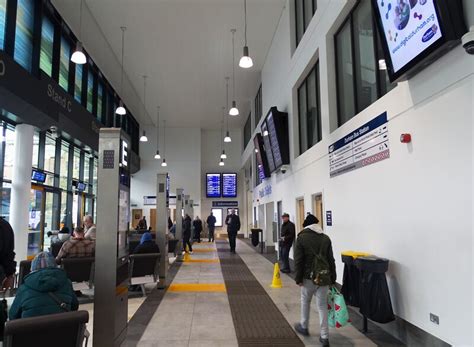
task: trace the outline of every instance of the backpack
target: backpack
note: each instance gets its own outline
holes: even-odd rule
[[[310,277],[314,284],[318,286],[328,286],[332,284],[330,267],[328,262],[326,258],[321,255],[321,248],[319,254],[314,254],[313,264],[312,265],[312,269]]]

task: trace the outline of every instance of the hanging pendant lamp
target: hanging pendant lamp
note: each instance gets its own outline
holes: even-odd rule
[[[144,82],[144,86],[143,103],[143,115],[145,118],[146,112],[146,80],[147,76],[145,75],[143,75]],[[148,139],[146,135],[146,131],[144,129],[141,137],[140,138],[140,142],[148,142]]]
[[[83,46],[81,41],[80,41],[82,34],[82,12],[83,0],[80,0],[80,8],[79,29],[79,36],[78,41],[77,41],[75,50],[71,56],[71,58],[70,58],[73,63],[81,65],[86,64],[87,60],[87,59],[83,51]]]
[[[229,127],[228,128],[229,117],[227,117],[227,124],[226,131],[226,135],[224,138],[224,142],[226,143],[230,143],[232,140],[230,136]],[[228,83],[229,77],[226,77],[226,107],[223,108],[223,118],[225,114],[225,112],[226,108],[227,110],[228,104]]]
[[[162,158],[161,157],[159,150],[159,111],[160,107],[158,105],[157,107],[157,146],[156,155],[155,153],[154,159],[158,160]]]
[[[239,62],[240,67],[245,69],[249,68],[253,66],[253,62],[252,59],[249,54],[249,49],[247,45],[247,11],[246,0],[244,0],[244,41],[245,41],[243,49],[243,54]]]
[[[120,27],[122,31],[122,43],[121,62],[121,95],[123,95],[123,86],[124,66],[124,34],[126,29],[127,28],[123,26],[121,27]],[[124,115],[126,114],[126,110],[123,104],[123,100],[120,100],[119,105],[116,110],[115,113],[119,115]]]
[[[232,60],[233,80],[233,97],[232,106],[230,110],[229,111],[229,115],[234,116],[235,116],[239,115],[239,111],[236,104],[235,95],[235,39],[234,41],[236,29],[231,29],[232,37]]]
[[[163,121],[163,157],[161,165],[163,167],[167,167],[167,164],[165,156],[166,154],[166,132],[165,128],[166,124],[164,119]]]
[[[224,160],[222,159],[220,159],[219,166],[224,166],[225,164]]]
[[[227,156],[224,148],[222,151],[222,153],[220,157],[222,159],[227,159]]]

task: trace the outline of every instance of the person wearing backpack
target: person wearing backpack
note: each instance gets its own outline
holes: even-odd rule
[[[333,285],[336,281],[336,273],[335,262],[330,238],[326,235],[318,224],[319,220],[313,215],[308,213],[303,225],[303,229],[298,235],[295,248],[295,269],[296,273],[295,280],[296,284],[301,287],[301,321],[294,326],[295,330],[299,333],[306,336],[309,335],[308,331],[311,301],[313,296],[316,297],[320,320],[320,341],[324,347],[329,346],[328,305],[327,298],[330,285]]]

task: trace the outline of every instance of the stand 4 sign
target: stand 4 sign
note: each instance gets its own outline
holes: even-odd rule
[[[384,113],[373,119],[356,130],[329,146],[329,155],[330,177],[334,177],[341,174],[372,164],[390,157],[387,117],[386,111]]]

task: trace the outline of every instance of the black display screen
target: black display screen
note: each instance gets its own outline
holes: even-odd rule
[[[267,158],[270,172],[274,172],[276,168],[272,152],[270,140],[269,133],[266,122],[263,122],[261,127],[263,138],[264,148]]]
[[[276,169],[282,166],[283,162],[282,155],[278,139],[278,137],[275,125],[273,114],[270,112],[267,117],[266,120],[270,143],[271,145],[271,149],[273,156],[275,167]]]

